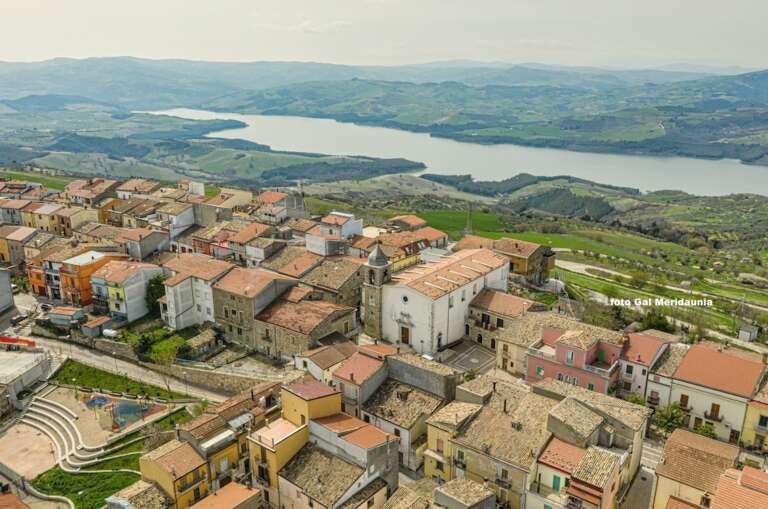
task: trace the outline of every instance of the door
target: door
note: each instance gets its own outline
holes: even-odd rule
[[[561,480],[559,476],[555,475],[553,475],[552,483],[552,487],[553,491],[558,492],[559,492],[561,483]]]
[[[603,350],[598,350],[598,360],[601,362],[605,362],[605,351]]]
[[[410,329],[407,327],[401,327],[400,330],[400,341],[405,344],[409,344],[410,340]]]

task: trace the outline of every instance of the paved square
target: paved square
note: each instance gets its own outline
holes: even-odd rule
[[[45,434],[32,427],[22,424],[16,424],[7,430],[0,439],[0,461],[27,479],[32,479],[56,465],[54,446]]]
[[[494,367],[495,363],[496,353],[478,344],[468,341],[464,341],[449,349],[452,354],[443,362],[456,369],[463,371],[474,370],[480,374],[484,373]]]

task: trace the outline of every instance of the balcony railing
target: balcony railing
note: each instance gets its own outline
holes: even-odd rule
[[[474,320],[474,322],[475,326],[491,332],[498,330],[496,326],[488,322],[484,322],[478,319]]]
[[[505,489],[510,489],[511,487],[511,483],[510,479],[500,478],[502,477],[497,477],[494,481],[495,484],[499,487]]]
[[[618,361],[616,361],[608,368],[603,368],[585,363],[584,368],[585,370],[604,377],[609,377],[617,369],[619,365]]]
[[[718,413],[707,412],[705,411],[704,413],[705,419],[717,422],[721,422],[723,420],[723,416]]]
[[[454,463],[453,461],[455,467],[464,470],[466,470],[466,460],[454,459]]]
[[[189,490],[196,486],[207,479],[207,475],[203,474],[204,475],[196,475],[191,481],[185,482],[179,484],[179,492],[184,492]]]
[[[555,354],[551,354],[537,349],[534,347],[528,347],[527,351],[530,355],[541,358],[549,360],[555,360],[556,358]]]
[[[768,425],[764,425],[756,424],[755,427],[755,431],[761,433],[768,433]]]

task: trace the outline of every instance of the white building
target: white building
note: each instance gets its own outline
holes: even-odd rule
[[[379,250],[377,246],[369,257],[364,284],[362,317],[366,325],[366,333],[391,343],[409,345],[419,353],[433,354],[445,346],[460,340],[465,334],[465,320],[469,313],[469,306],[474,297],[485,288],[506,291],[509,272],[509,265],[504,258],[486,249],[464,250],[445,257],[439,261],[418,265],[392,276],[388,271],[390,266],[377,262]]]
[[[191,203],[177,202],[170,202],[157,209],[157,220],[151,224],[166,229],[169,233],[170,239],[174,240],[186,230],[195,224],[194,208]]]
[[[643,397],[646,393],[648,376],[651,368],[667,350],[669,343],[660,338],[648,334],[638,333],[630,334],[620,357],[620,391],[624,394],[634,393]]]
[[[214,322],[213,285],[234,267],[231,263],[200,254],[187,253],[178,255],[164,264],[164,268],[173,275],[165,281],[166,296],[161,300],[161,312],[163,320],[172,328],[178,330],[208,322]]]

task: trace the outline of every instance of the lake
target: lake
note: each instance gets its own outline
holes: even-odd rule
[[[677,157],[657,157],[574,152],[565,150],[527,147],[514,145],[486,145],[466,143],[388,128],[362,126],[325,119],[283,116],[246,115],[186,109],[174,109],[157,113],[192,119],[235,119],[246,123],[248,127],[215,132],[211,136],[223,138],[243,139],[268,145],[277,150],[343,155],[361,155],[383,158],[403,158],[423,162],[427,167],[426,172],[445,174],[471,174],[478,180],[502,180],[523,172],[543,176],[570,175],[606,184],[638,188],[644,191],[676,189],[699,195],[721,195],[735,193],[751,193],[768,194],[768,167],[747,165],[735,160],[713,160]]]

